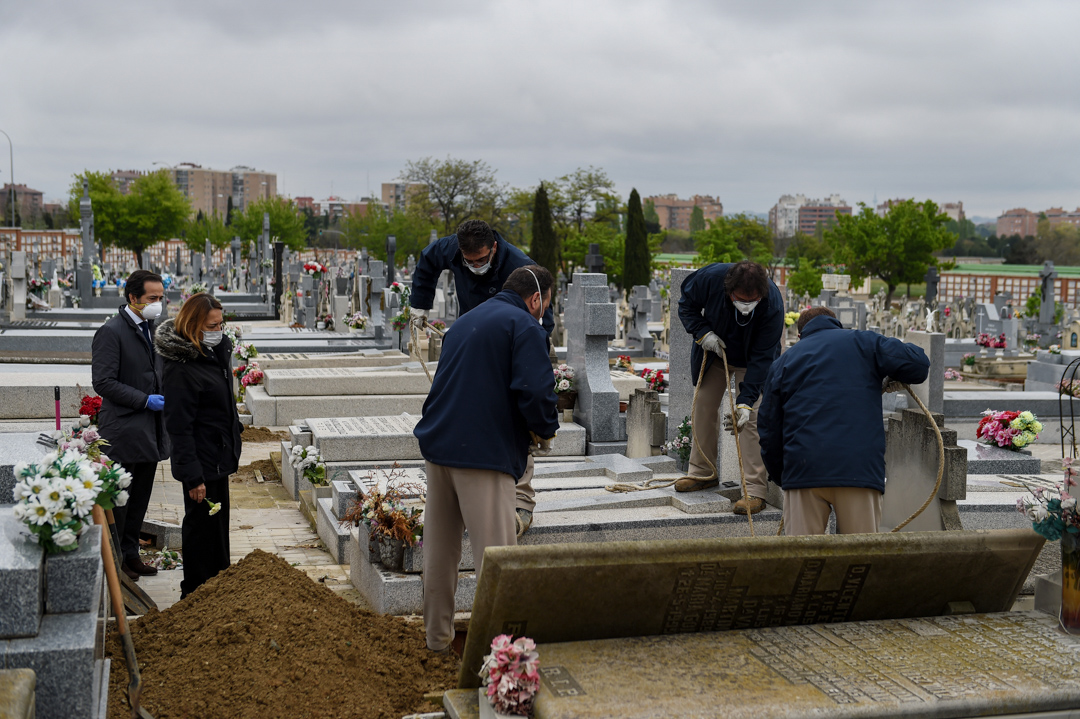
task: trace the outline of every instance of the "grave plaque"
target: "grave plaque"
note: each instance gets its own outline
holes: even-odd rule
[[[319,418],[305,420],[312,433],[312,441],[325,461],[422,459],[413,431],[420,418],[419,416],[404,415],[384,417]]]
[[[549,545],[488,548],[484,560],[485,570],[478,584],[459,681],[461,688],[478,687],[480,664],[494,637],[504,633],[528,636],[541,643],[882,619],[942,616],[951,602],[970,602],[976,612],[998,612],[1010,609],[1045,540],[1030,530],[973,531],[771,537]]]
[[[1080,666],[1074,660],[1080,650],[1080,638],[1057,631],[1052,617],[1036,612],[1003,613],[740,630],[736,632],[688,634],[672,637],[643,637],[539,645],[541,684],[533,716],[539,719],[610,717],[727,717],[847,718],[1010,716],[1070,717],[1080,694]],[[464,692],[451,692],[453,703],[465,698]]]

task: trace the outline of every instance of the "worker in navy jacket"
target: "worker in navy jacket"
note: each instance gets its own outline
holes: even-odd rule
[[[534,265],[513,271],[499,294],[455,322],[445,335],[440,361],[421,418],[414,431],[426,463],[427,493],[424,520],[424,615],[428,648],[444,652],[454,639],[453,618],[463,530],[468,530],[478,576],[485,547],[516,545],[515,479],[524,473],[531,451],[546,452],[558,428],[554,379],[548,354],[547,335],[539,323],[551,299],[553,279],[549,271]]]
[[[683,281],[678,313],[684,328],[694,339],[691,355],[691,378],[697,386],[692,420],[693,438],[688,474],[676,482],[675,489],[682,492],[695,491],[719,486],[716,468],[720,414],[729,400],[724,397],[729,386],[720,352],[726,353],[728,366],[734,375],[737,406],[734,415],[724,415],[725,428],[731,431],[733,422],[737,427],[748,496],[733,504],[735,514],[757,513],[765,508],[767,477],[761,460],[757,434],[757,410],[761,389],[770,366],[779,355],[784,323],[784,305],[779,290],[769,278],[764,267],[750,260],[732,264],[715,263],[699,269]],[[700,384],[698,380],[703,361],[706,369]]]
[[[410,317],[418,331],[423,331],[429,310],[433,307],[437,282],[443,270],[450,270],[454,276],[460,317],[492,298],[504,287],[504,283],[515,269],[535,264],[525,253],[503,238],[482,220],[467,220],[459,225],[455,234],[437,240],[422,251],[413,275],[413,285],[410,297]],[[520,534],[530,528],[535,502],[535,492],[531,486],[533,465],[530,461],[528,467],[517,476],[516,503]],[[543,327],[549,337],[554,329],[553,313],[550,307],[543,313]]]
[[[829,308],[816,307],[804,311],[796,321],[801,340],[774,363],[767,378],[758,419],[761,453],[771,480],[784,489],[784,522],[786,535],[825,534],[830,511],[835,512],[837,533],[877,533],[885,482],[885,436],[882,419],[881,394],[901,390],[900,383],[917,384],[927,380],[930,362],[922,348],[872,331],[845,330]]]

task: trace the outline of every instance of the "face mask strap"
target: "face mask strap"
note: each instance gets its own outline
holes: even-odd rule
[[[540,303],[541,309],[543,310],[543,300],[542,291],[539,284],[538,279],[534,272],[530,269],[526,268],[529,273],[533,276],[537,287],[538,293],[540,296]],[[542,320],[543,311],[541,311],[541,322]]]

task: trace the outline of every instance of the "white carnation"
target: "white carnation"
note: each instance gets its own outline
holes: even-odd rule
[[[52,541],[59,547],[67,547],[75,544],[78,540],[77,534],[70,529],[64,529],[57,532],[52,535]]]
[[[121,489],[125,489],[129,487],[132,481],[132,477],[130,473],[126,471],[122,471],[119,475],[116,481],[117,486]]]

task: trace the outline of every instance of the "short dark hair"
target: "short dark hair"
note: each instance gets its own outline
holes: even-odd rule
[[[829,308],[825,306],[820,306],[807,309],[800,314],[796,324],[799,335],[807,323],[816,317],[821,316],[827,316],[836,318],[836,314]]]
[[[490,226],[484,220],[472,219],[463,222],[458,226],[456,232],[459,248],[462,253],[472,254],[484,250],[490,250],[495,241],[495,235]]]
[[[752,295],[760,299],[766,299],[769,294],[769,281],[767,273],[763,266],[750,260],[743,260],[732,265],[727,271],[724,283],[726,294],[730,297],[734,291],[738,291],[745,295]]]
[[[528,265],[516,269],[512,272],[504,283],[502,289],[515,291],[524,299],[532,296],[536,291],[538,284],[540,289],[542,299],[554,285],[554,280],[549,270],[537,265]]]
[[[133,272],[127,279],[124,290],[128,302],[136,301],[145,294],[145,284],[148,282],[155,282],[164,284],[161,276],[148,270],[139,269]]]

